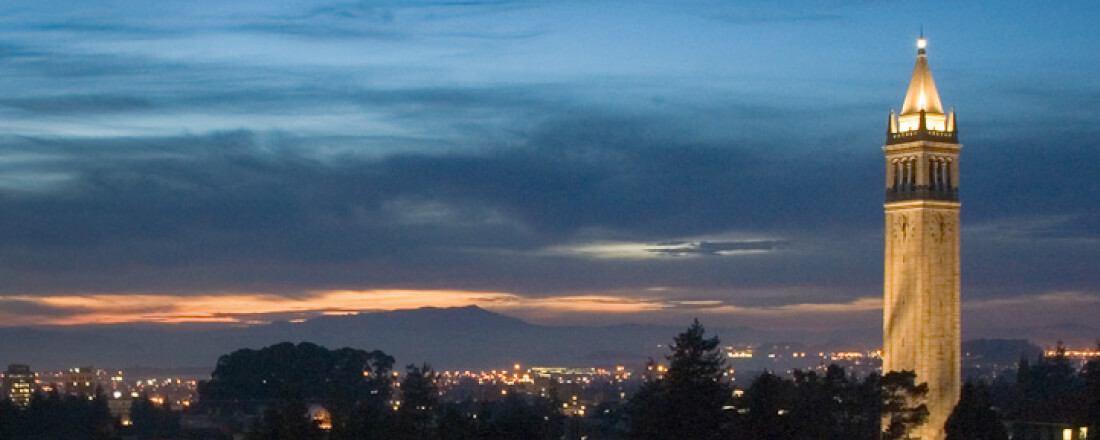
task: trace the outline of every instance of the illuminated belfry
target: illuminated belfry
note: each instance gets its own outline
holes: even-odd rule
[[[917,60],[900,115],[891,111],[884,150],[886,159],[883,371],[915,370],[917,382],[926,382],[930,388],[926,402],[931,416],[914,434],[925,440],[939,440],[945,437],[943,426],[958,400],[961,386],[959,201],[958,194],[960,145],[958,141],[954,112],[945,113],[928,66],[924,36],[918,40]]]

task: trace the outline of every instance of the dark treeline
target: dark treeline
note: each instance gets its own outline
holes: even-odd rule
[[[56,439],[79,440],[102,440],[118,438],[119,428],[117,421],[112,418],[108,409],[105,396],[81,396],[61,395],[55,391],[35,394],[27,408],[19,408],[6,400],[0,401],[0,439],[52,440]]]
[[[393,383],[393,359],[382,354],[347,349],[332,351],[310,344],[280,344],[257,351],[242,350],[221,358],[211,380],[200,386],[200,409],[225,416],[266,408],[251,428],[253,439],[548,439],[574,438],[605,439],[880,439],[899,439],[924,420],[928,412],[920,401],[926,390],[911,373],[894,373],[857,380],[835,365],[824,371],[796,372],[791,380],[767,373],[757,377],[743,393],[734,393],[718,338],[706,338],[704,328],[697,322],[673,340],[667,371],[652,370],[637,393],[624,405],[613,403],[592,406],[583,417],[563,417],[560,397],[551,389],[548,397],[512,392],[502,400],[441,402],[433,371],[427,366],[408,365],[401,383]],[[331,411],[331,428],[324,432],[308,415],[309,404],[319,404]],[[881,428],[886,413],[886,429]]]
[[[708,439],[880,439],[900,439],[927,417],[927,410],[921,401],[927,390],[925,386],[916,384],[912,373],[890,373],[882,377],[875,375],[859,380],[847,375],[843,369],[834,365],[823,371],[796,372],[790,380],[767,372],[759,376],[738,396],[725,377],[726,367],[717,338],[705,338],[703,327],[697,322],[674,339],[668,359],[670,364],[667,373],[651,376],[626,407],[627,429],[622,437],[639,440],[677,438]],[[886,429],[882,429],[883,414],[887,418]]]
[[[239,415],[262,410],[262,414],[249,429],[253,439],[547,439],[561,439],[564,425],[558,402],[551,399],[514,393],[499,401],[440,402],[435,373],[428,365],[409,365],[400,383],[394,383],[393,358],[381,353],[349,349],[330,350],[308,343],[296,344],[284,343],[258,350],[241,350],[221,358],[210,380],[200,385],[200,401],[198,409],[230,420],[240,419]],[[308,414],[310,404],[320,404],[329,414],[328,429],[323,431]]]
[[[1090,438],[1094,438],[1100,431],[1100,361],[1092,360],[1077,370],[1065,355],[1065,347],[1060,342],[1053,356],[1041,356],[1034,362],[1022,357],[1016,371],[1007,371],[990,384],[980,383],[969,384],[964,388],[958,411],[972,404],[967,401],[967,392],[978,402],[985,401],[998,410],[1003,419],[1011,421],[1014,438],[1030,437],[1037,430],[1043,430],[1043,426],[1064,425],[1075,427],[1088,427]]]
[[[124,427],[111,414],[107,404],[108,398],[99,392],[92,396],[78,396],[61,394],[53,391],[45,393],[37,393],[26,408],[19,408],[7,400],[0,401],[0,440],[103,440],[132,439],[139,440],[204,438],[200,436],[184,436],[180,423],[180,413],[172,410],[166,405],[155,404],[144,395],[134,400],[130,410],[131,426]]]
[[[475,440],[552,439],[785,439],[901,439],[928,417],[922,399],[927,390],[912,373],[900,372],[856,378],[835,365],[811,371],[796,371],[788,378],[765,372],[741,390],[734,390],[717,338],[708,338],[698,321],[673,339],[665,369],[649,368],[641,386],[626,403],[608,402],[590,406],[583,416],[565,416],[553,384],[546,397],[514,391],[495,399],[442,400],[433,369],[427,365],[407,365],[403,375],[394,374],[394,359],[384,353],[346,348],[331,350],[309,343],[283,343],[257,350],[240,350],[222,357],[208,381],[199,384],[199,402],[183,414],[151,402],[144,396],[135,400],[130,411],[131,426],[122,426],[110,416],[104,396],[67,396],[54,393],[37,394],[26,409],[0,401],[0,439],[138,439],[228,439],[236,432],[247,432],[250,439],[340,440],[345,439]],[[1034,360],[1022,359],[1017,370],[1003,372],[994,383],[968,382],[946,428],[948,439],[1007,439],[1009,431],[1023,439],[1048,426],[1089,427],[1090,432],[1100,432],[1100,363],[1093,361],[1076,370],[1063,354]],[[186,417],[204,421],[200,428],[180,422]]]

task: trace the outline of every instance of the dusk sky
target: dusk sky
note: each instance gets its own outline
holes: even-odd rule
[[[711,326],[822,329],[874,327],[882,319],[883,150],[888,112],[901,106],[915,58],[915,41],[923,24],[931,68],[944,105],[957,111],[961,144],[963,330],[1095,323],[1100,305],[1100,2],[983,2],[771,1],[95,1],[8,0],[0,8],[0,326],[156,321],[253,322],[375,310],[472,304],[542,324],[686,323],[695,316]]]

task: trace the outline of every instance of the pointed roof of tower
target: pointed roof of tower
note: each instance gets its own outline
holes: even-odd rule
[[[901,111],[901,115],[918,114],[922,108],[926,113],[943,115],[944,111],[929,68],[925,51],[926,40],[922,37],[918,41],[918,54],[911,80]]]

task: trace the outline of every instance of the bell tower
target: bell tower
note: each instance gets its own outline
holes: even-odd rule
[[[927,382],[929,389],[926,402],[929,412],[928,421],[914,432],[922,440],[942,440],[945,436],[943,427],[959,398],[961,383],[959,196],[959,145],[954,112],[944,111],[928,65],[924,35],[918,41],[917,59],[900,114],[890,113],[884,149],[886,170],[885,213],[884,318],[883,372],[913,370],[918,383]]]

